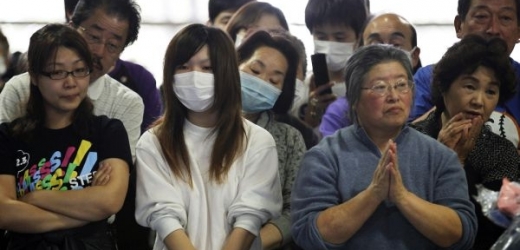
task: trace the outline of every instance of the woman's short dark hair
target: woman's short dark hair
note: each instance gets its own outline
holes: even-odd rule
[[[412,68],[410,60],[404,51],[391,45],[385,44],[375,44],[361,47],[348,59],[345,71],[346,97],[349,104],[349,110],[350,120],[354,123],[358,123],[356,108],[361,96],[362,88],[368,74],[373,67],[380,64],[390,62],[397,62],[401,64],[406,71],[407,77],[409,80],[413,80]]]
[[[273,112],[277,114],[286,114],[291,107],[294,97],[295,90],[296,74],[299,61],[299,55],[293,44],[288,40],[282,36],[274,34],[270,34],[263,30],[259,30],[247,37],[237,49],[238,54],[239,64],[244,62],[251,58],[256,50],[262,47],[269,47],[277,50],[286,58],[288,65],[288,69],[284,79],[282,90],[280,95],[272,109]]]
[[[276,16],[280,23],[283,28],[287,31],[289,31],[289,27],[284,15],[282,11],[268,3],[264,2],[258,2],[254,1],[256,2],[251,2],[243,6],[233,15],[228,24],[225,31],[229,34],[233,41],[236,41],[236,37],[238,33],[241,29],[248,29],[252,25],[258,21],[263,15],[267,14]]]
[[[487,39],[478,35],[466,35],[463,39],[451,46],[434,68],[431,88],[432,92],[432,101],[435,106],[437,111],[441,112],[445,110],[444,99],[442,94],[447,92],[456,79],[462,75],[467,74],[471,74],[476,71],[478,67],[482,66],[493,70],[495,76],[500,84],[499,89],[499,104],[503,103],[514,95],[515,91],[516,81],[515,74],[508,55],[507,45],[501,38],[495,38]]]
[[[368,16],[367,6],[365,0],[309,0],[305,10],[305,22],[309,32],[313,33],[313,29],[318,26],[329,25],[342,25],[350,27],[354,30],[356,35],[359,35]]]

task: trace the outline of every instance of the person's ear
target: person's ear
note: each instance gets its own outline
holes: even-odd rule
[[[414,68],[416,64],[417,65],[418,62],[420,57],[420,51],[421,53],[420,47],[416,46],[411,56],[412,56],[412,60],[414,65],[413,66]]]
[[[212,24],[211,20],[209,20],[206,22],[206,26],[211,27],[213,26],[213,22]]]
[[[458,15],[456,15],[454,19],[454,26],[457,37],[457,38],[461,39],[463,35],[462,32],[462,27],[463,23],[461,17]]]

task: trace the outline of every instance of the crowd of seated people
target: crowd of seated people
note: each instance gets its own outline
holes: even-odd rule
[[[490,249],[506,229],[488,220],[475,196],[479,185],[498,192],[504,178],[520,182],[520,64],[510,56],[520,37],[520,0],[458,0],[453,26],[458,41],[448,48],[437,63],[422,66],[417,28],[401,14],[389,12],[371,13],[369,0],[307,0],[304,17],[314,47],[306,49],[301,38],[292,33],[283,11],[270,3],[253,0],[208,0],[208,22],[188,24],[172,35],[165,51],[153,51],[163,55],[162,82],[137,62],[120,59],[126,48],[137,41],[141,28],[141,9],[135,0],[64,0],[66,22],[45,24],[30,36],[28,51],[11,52],[7,37],[0,31],[0,209],[0,250],[29,249],[89,250],[140,249],[168,250],[179,249],[454,249]],[[324,61],[312,61],[315,71],[309,70],[306,51]]]

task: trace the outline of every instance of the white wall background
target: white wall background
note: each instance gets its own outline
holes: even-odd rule
[[[138,40],[124,51],[121,57],[126,60],[135,61],[146,67],[156,78],[159,85],[162,81],[162,61],[167,45],[178,29],[188,23],[198,22],[205,23],[208,18],[207,5],[207,0],[135,0],[141,7],[142,22]],[[453,0],[371,0],[371,13],[378,13],[384,11],[394,12],[403,16],[415,25],[418,33],[418,44],[421,49],[421,58],[423,65],[431,64],[439,60],[445,50],[457,40],[453,26],[453,19],[456,14],[457,1]],[[63,0],[0,0],[0,27],[9,40],[11,47],[11,51],[23,51],[27,50],[30,35],[46,23],[53,22],[64,22],[64,11]],[[313,50],[312,38],[304,24],[304,12],[307,0],[263,0],[281,9],[290,25],[290,31],[304,41],[309,55]],[[512,55],[513,58],[520,58],[520,49],[516,48]]]

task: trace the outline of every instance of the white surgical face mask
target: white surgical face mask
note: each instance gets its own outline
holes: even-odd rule
[[[0,58],[0,76],[4,74],[7,70],[7,66],[6,63],[5,58],[1,57]]]
[[[413,59],[412,55],[415,50],[418,47],[413,47],[415,48],[411,48],[413,49],[409,51],[402,49],[402,50],[407,56],[410,61],[410,62],[412,66],[413,67],[414,67],[413,63]]]
[[[353,53],[354,49],[354,43],[349,43],[335,42],[315,40],[314,39],[315,53],[319,53],[326,54],[327,66],[329,71],[336,72],[341,70],[345,67],[348,60]]]
[[[174,81],[173,88],[176,95],[182,104],[188,109],[195,112],[203,112],[209,110],[213,106],[214,98],[214,75],[210,73],[206,73],[195,71],[183,73],[174,75]]]

